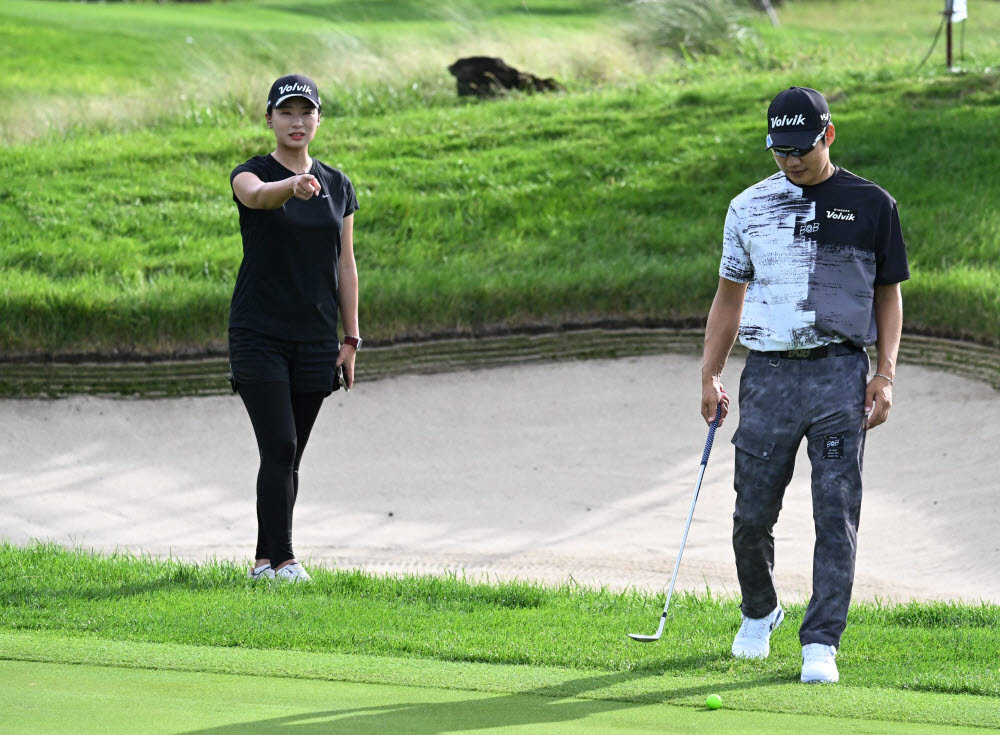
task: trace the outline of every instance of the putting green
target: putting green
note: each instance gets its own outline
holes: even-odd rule
[[[914,723],[877,722],[802,715],[700,709],[658,703],[643,704],[519,693],[503,694],[432,688],[180,671],[160,670],[0,660],[0,679],[9,684],[0,690],[0,729],[5,733],[201,733],[223,735],[260,732],[331,733],[461,733],[465,732],[598,733],[756,733],[914,733]],[[972,733],[972,728],[918,725],[921,733]]]

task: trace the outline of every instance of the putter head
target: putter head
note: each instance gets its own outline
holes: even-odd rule
[[[628,636],[632,639],[641,642],[653,642],[657,641],[660,637],[659,633],[652,635],[647,635],[635,634],[629,633]]]

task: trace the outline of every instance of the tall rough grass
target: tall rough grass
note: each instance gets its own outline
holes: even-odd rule
[[[737,49],[751,37],[747,3],[735,0],[633,0],[630,5],[636,17],[630,36],[637,45],[665,49],[684,57],[705,54],[719,55]]]
[[[382,114],[409,108],[456,105],[455,82],[446,67],[459,57],[474,55],[498,56],[516,67],[559,80],[570,89],[588,88],[635,76],[636,68],[650,69],[649,57],[619,34],[619,9],[566,11],[560,24],[531,10],[531,5],[504,7],[451,0],[396,4],[402,13],[386,18],[364,7],[340,15],[318,2],[280,10],[252,3],[241,6],[239,23],[224,28],[217,22],[223,6],[86,5],[82,7],[60,3],[26,3],[16,0],[0,12],[0,29],[5,21],[19,32],[6,38],[17,61],[12,74],[0,82],[0,95],[31,102],[31,125],[11,106],[0,107],[0,136],[8,145],[76,131],[123,132],[175,121],[179,115],[195,122],[263,115],[261,100],[273,78],[293,70],[309,74],[322,89],[326,116]],[[89,38],[85,52],[76,50],[82,32]]]

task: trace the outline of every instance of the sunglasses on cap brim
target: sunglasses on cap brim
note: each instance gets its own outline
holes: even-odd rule
[[[770,150],[780,157],[784,158],[790,155],[794,157],[800,158],[811,152],[827,132],[825,127],[817,136],[808,148],[800,148],[789,146],[770,146]],[[766,142],[770,143],[770,136],[767,136]]]

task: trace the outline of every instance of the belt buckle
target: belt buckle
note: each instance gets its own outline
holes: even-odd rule
[[[787,350],[787,356],[791,359],[805,359],[810,357],[811,353],[811,349],[796,349],[792,350]]]

